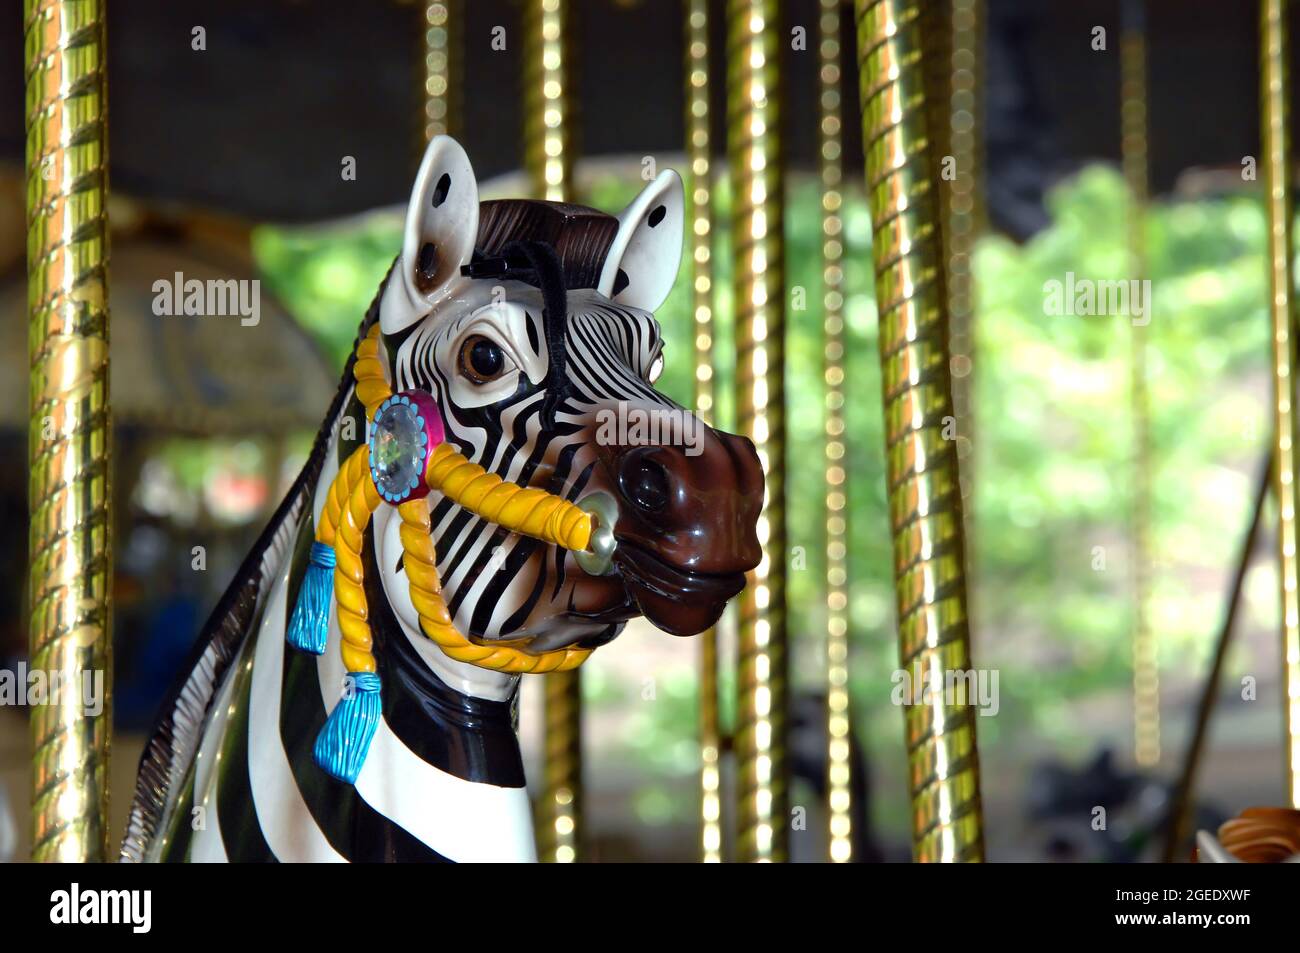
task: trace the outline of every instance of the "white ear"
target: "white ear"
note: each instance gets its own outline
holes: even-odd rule
[[[426,150],[414,184],[406,219],[402,254],[381,301],[380,321],[383,332],[389,334],[402,330],[422,317],[457,284],[461,266],[470,262],[477,236],[479,209],[478,189],[472,166],[463,148],[451,137],[441,135],[432,139]]]
[[[676,279],[681,256],[684,230],[684,192],[680,177],[673,170],[664,170],[619,216],[620,227],[606,257],[597,290],[613,301],[652,312],[658,309],[667,297]]]

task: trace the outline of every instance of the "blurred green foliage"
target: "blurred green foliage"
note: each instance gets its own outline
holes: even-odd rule
[[[973,451],[963,470],[973,481],[972,598],[977,664],[1001,670],[1001,717],[980,719],[981,746],[1015,746],[1030,738],[1053,745],[1095,743],[1094,727],[1069,717],[1070,705],[1091,692],[1127,692],[1131,613],[1128,537],[1134,466],[1128,367],[1135,332],[1126,316],[1049,316],[1044,309],[1045,282],[1129,278],[1125,241],[1126,192],[1118,172],[1095,166],[1050,193],[1053,226],[1023,246],[994,235],[983,241],[975,258],[977,298]],[[1157,204],[1148,214],[1148,271],[1153,293],[1150,325],[1136,330],[1149,346],[1154,504],[1152,623],[1159,635],[1162,668],[1174,681],[1199,678],[1222,607],[1221,577],[1243,532],[1252,475],[1268,441],[1269,357],[1263,208],[1256,194]],[[888,702],[896,662],[868,213],[861,192],[849,194],[845,209],[851,597],[854,699],[862,736],[877,757],[901,759],[901,716]],[[790,181],[786,216],[788,288],[803,289],[804,309],[787,311],[788,543],[803,550],[807,568],[788,574],[793,678],[801,690],[820,691],[823,562],[822,339],[819,191],[813,178],[800,175]],[[343,364],[359,321],[400,244],[400,219],[391,213],[321,230],[261,228],[254,247],[271,287]],[[671,703],[640,707],[627,736],[639,752],[675,772],[693,772],[694,683],[686,679],[663,690]],[[718,182],[714,251],[718,422],[732,427],[731,263],[726,182]],[[689,406],[693,367],[689,282],[684,273],[659,315],[667,344],[661,390]],[[620,209],[643,183],[631,177],[601,180],[585,199],[597,208]],[[589,687],[597,704],[631,692],[603,683]],[[888,818],[901,819],[901,792],[884,792]],[[672,805],[653,791],[644,811],[656,817]],[[677,803],[675,816],[690,816],[693,805]]]

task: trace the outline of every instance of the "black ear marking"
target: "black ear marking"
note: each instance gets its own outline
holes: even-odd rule
[[[616,276],[612,291],[611,297],[616,297],[629,285],[629,279],[624,270],[619,269]]]
[[[425,282],[430,282],[435,278],[437,269],[437,252],[433,243],[427,242],[420,247],[417,265],[418,277]]]
[[[444,173],[440,178],[432,194],[432,206],[436,208],[440,207],[445,201],[449,193],[451,182],[451,178],[449,173]]]
[[[656,227],[663,220],[666,215],[666,206],[660,205],[650,212],[646,222],[652,228]]]

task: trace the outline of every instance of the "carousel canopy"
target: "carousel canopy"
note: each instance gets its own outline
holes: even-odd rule
[[[197,4],[163,0],[135,0],[106,7],[113,132],[111,141],[113,186],[133,194],[224,209],[259,221],[312,222],[405,201],[422,139],[421,39],[424,4],[400,0],[360,3],[349,0],[261,0],[257,3]],[[1087,41],[1095,24],[1107,24],[1118,44],[1118,3],[1046,3],[1041,0],[987,0],[985,145],[990,213],[996,226],[1020,238],[1045,226],[1042,191],[1059,176],[1095,159],[1120,160],[1119,78],[1112,55],[1095,53]],[[1190,166],[1234,167],[1258,149],[1256,17],[1225,14],[1225,0],[1165,0],[1149,3],[1151,181],[1155,193],[1170,191]],[[682,71],[680,21],[663,0],[584,3],[574,25],[576,57],[574,137],[584,155],[681,152],[686,144],[678,103]],[[453,131],[474,158],[476,174],[483,179],[518,167],[522,158],[521,5],[511,0],[479,0],[463,4],[466,57],[459,96],[473,107]],[[818,148],[816,45],[784,53],[788,101],[807,105],[783,117],[783,146],[793,167],[816,168]],[[0,158],[23,161],[22,17],[0,17],[0,21]],[[785,34],[798,23],[815,32],[816,0],[784,3]],[[845,142],[845,168],[861,171],[863,158],[855,136]],[[714,141],[723,143],[722,83],[715,85]],[[856,83],[845,85],[845,115],[858,115]],[[490,50],[494,28],[506,28],[507,51]],[[356,159],[355,181],[339,175],[344,157]],[[725,48],[720,15],[714,20],[714,47]],[[192,49],[196,23],[204,27],[204,50]],[[1300,8],[1291,9],[1292,28],[1300,26]],[[292,69],[280,54],[292,49]]]
[[[111,215],[128,226],[124,235],[115,231],[111,255],[111,399],[115,424],[186,434],[209,435],[271,433],[317,428],[338,384],[336,375],[314,341],[260,281],[247,252],[247,229],[228,223],[212,229],[194,219],[161,218],[116,202]],[[26,280],[21,258],[8,264],[0,289],[0,429],[24,429],[28,426]]]

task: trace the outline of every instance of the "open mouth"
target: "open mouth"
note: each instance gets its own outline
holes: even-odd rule
[[[628,592],[649,621],[671,634],[682,636],[694,635],[707,629],[718,620],[727,602],[744,588],[746,578],[743,572],[712,574],[692,572],[669,564],[645,548],[620,538],[613,559],[623,576]]]

